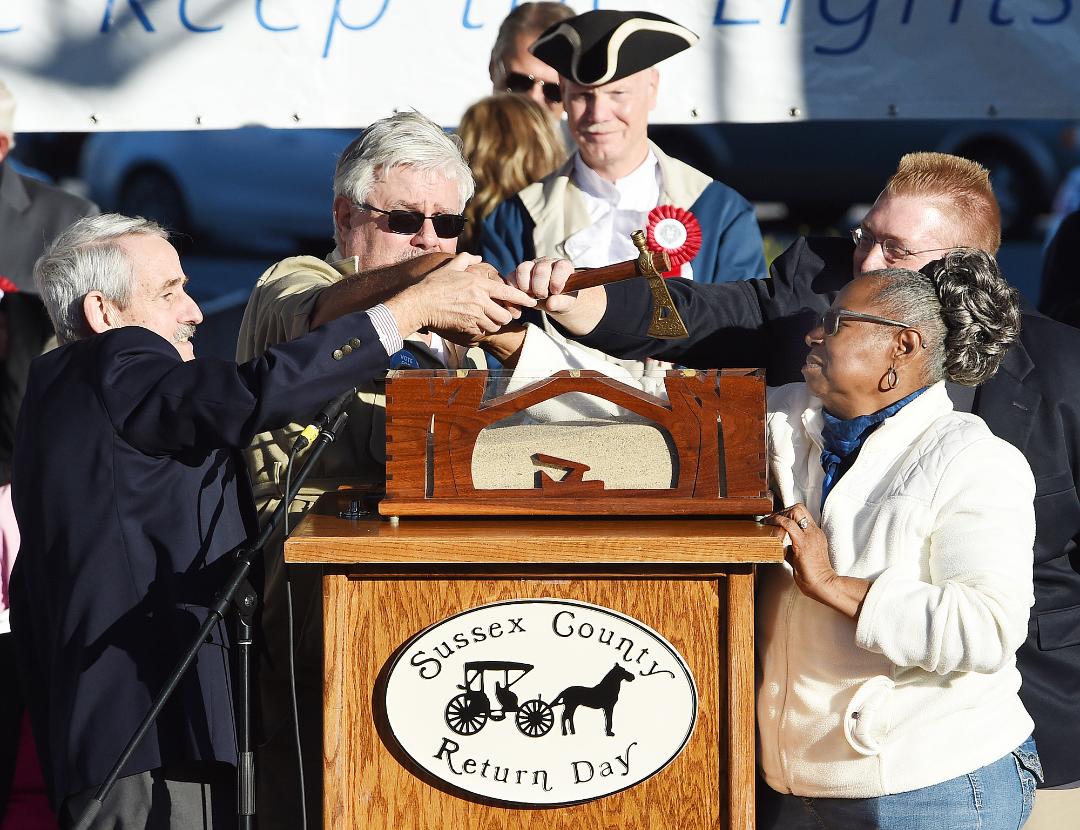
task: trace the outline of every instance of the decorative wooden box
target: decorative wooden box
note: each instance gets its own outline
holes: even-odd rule
[[[378,507],[382,515],[748,515],[768,513],[773,507],[767,489],[765,451],[765,388],[762,370],[670,370],[662,377],[660,394],[651,394],[590,370],[563,370],[504,394],[490,395],[498,379],[481,370],[391,370],[386,385],[387,494]]]

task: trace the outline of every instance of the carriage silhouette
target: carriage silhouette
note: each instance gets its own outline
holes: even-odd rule
[[[511,688],[535,667],[531,664],[507,661],[476,661],[463,664],[464,684],[457,684],[462,693],[451,698],[445,709],[445,720],[450,729],[461,735],[473,735],[480,731],[489,720],[499,722],[512,713],[518,729],[528,737],[541,737],[550,731],[554,723],[553,708],[538,696],[519,704],[519,697]],[[485,688],[485,676],[491,682],[498,708],[494,708]]]

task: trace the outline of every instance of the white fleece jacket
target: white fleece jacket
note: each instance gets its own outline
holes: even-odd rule
[[[761,569],[757,616],[759,675],[757,705],[761,763],[766,782],[777,791],[817,797],[876,797],[932,785],[972,771],[1009,753],[1030,734],[1034,726],[1017,695],[1020,683],[1014,652],[1024,642],[1033,598],[1034,481],[1022,453],[993,435],[978,416],[953,411],[943,384],[936,384],[882,423],[867,439],[853,465],[835,485],[820,517],[822,404],[801,383],[782,387],[769,394],[768,436],[771,485],[785,506],[802,501],[824,528],[836,572],[873,581],[857,622],[801,594],[787,565]]]

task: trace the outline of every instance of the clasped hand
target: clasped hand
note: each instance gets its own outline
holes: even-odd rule
[[[423,306],[424,327],[460,344],[482,343],[520,318],[522,309],[538,306],[538,300],[548,296],[549,286],[562,286],[574,269],[571,262],[546,257],[522,263],[508,277],[502,278],[494,268],[472,254],[458,254],[427,274],[414,288],[416,298]]]
[[[844,576],[837,573],[831,561],[827,537],[804,504],[798,503],[761,518],[762,523],[774,526],[776,536],[790,540],[785,551],[786,561],[792,566],[795,584],[803,594],[856,620],[870,585],[868,580]]]

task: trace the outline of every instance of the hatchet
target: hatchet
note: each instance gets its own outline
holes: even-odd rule
[[[662,339],[673,339],[687,336],[688,332],[673,302],[662,275],[671,269],[670,257],[665,251],[655,252],[649,250],[644,231],[639,230],[630,235],[639,252],[637,259],[602,267],[579,269],[569,277],[563,289],[563,293],[602,285],[642,276],[647,278],[653,295],[653,315],[648,331],[650,336]],[[407,269],[409,284],[416,282],[452,259],[453,254],[432,252],[398,266]],[[498,278],[492,270],[492,278]]]
[[[630,236],[640,253],[637,259],[602,267],[578,270],[569,277],[563,289],[563,293],[607,284],[637,277],[646,277],[653,295],[653,312],[648,334],[653,337],[664,339],[673,339],[687,336],[688,332],[671,298],[663,274],[672,269],[667,252],[653,252],[647,248],[645,231],[637,230]]]

